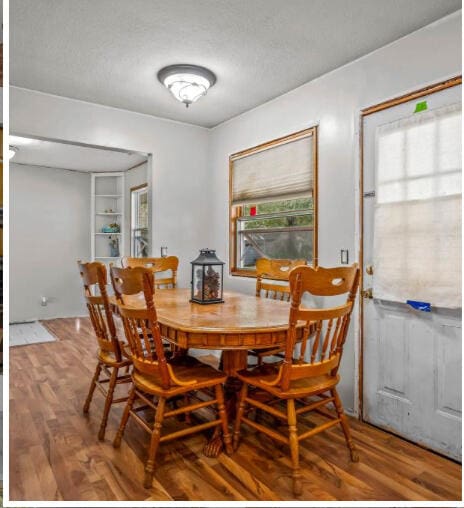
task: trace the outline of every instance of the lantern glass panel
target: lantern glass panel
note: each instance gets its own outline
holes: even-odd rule
[[[203,276],[204,266],[200,265],[194,265],[193,268],[193,297],[198,300],[203,300]]]
[[[222,265],[209,265],[205,267],[203,297],[204,301],[216,300],[221,299],[221,292],[222,288],[221,281],[221,275]]]

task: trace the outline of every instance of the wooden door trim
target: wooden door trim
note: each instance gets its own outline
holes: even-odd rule
[[[449,79],[423,88],[392,99],[387,100],[372,106],[366,108],[361,111],[361,116],[363,117],[401,104],[442,90],[462,84],[462,76],[460,75]]]
[[[462,74],[451,78],[379,103],[368,107],[361,110],[359,118],[359,166],[360,170],[359,177],[359,220],[360,228],[359,251],[360,280],[359,301],[359,326],[358,349],[359,353],[358,362],[358,412],[359,420],[364,421],[363,408],[364,339],[363,329],[364,319],[364,300],[361,296],[361,293],[364,289],[364,260],[363,251],[364,229],[364,177],[364,118],[369,115],[376,113],[419,98],[434,93],[462,84]]]

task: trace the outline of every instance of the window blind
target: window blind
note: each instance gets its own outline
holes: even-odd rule
[[[254,204],[265,201],[271,201],[296,198],[311,195],[313,187],[313,135],[307,135],[302,138],[290,141],[246,155],[232,159],[232,205]]]
[[[416,300],[430,303],[435,307],[460,308],[461,302],[461,104],[426,112],[416,113],[410,117],[378,127],[376,134],[376,202],[374,216],[374,281],[373,290],[376,298],[394,301]]]

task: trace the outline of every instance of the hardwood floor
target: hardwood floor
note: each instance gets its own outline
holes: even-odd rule
[[[239,448],[231,457],[223,453],[216,459],[208,458],[201,452],[207,438],[201,434],[161,446],[157,459],[158,464],[151,491],[143,488],[143,468],[149,436],[131,421],[128,425],[120,450],[113,449],[111,443],[122,413],[122,405],[112,407],[105,442],[99,442],[97,436],[103,405],[102,395],[96,391],[88,418],[83,415],[82,408],[95,363],[94,359],[95,343],[87,319],[58,319],[45,322],[46,327],[60,339],[56,342],[10,348],[10,499],[16,501],[167,500],[293,500],[289,452],[265,436],[246,428]],[[351,463],[341,430],[334,428],[301,444],[301,460],[304,490],[300,500],[445,500],[456,501],[461,499],[461,466],[380,430],[350,418],[353,436],[360,455],[359,463]]]

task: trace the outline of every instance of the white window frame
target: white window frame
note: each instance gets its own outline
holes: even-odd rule
[[[140,198],[142,194],[147,194],[147,204],[148,202],[148,184],[146,183],[130,189],[130,253],[132,257],[140,257],[136,251],[135,240],[135,231],[142,229],[138,223],[137,224],[138,213],[135,207],[139,207]],[[148,248],[147,250],[147,256],[149,255]],[[146,228],[147,232],[148,234],[148,228]]]

